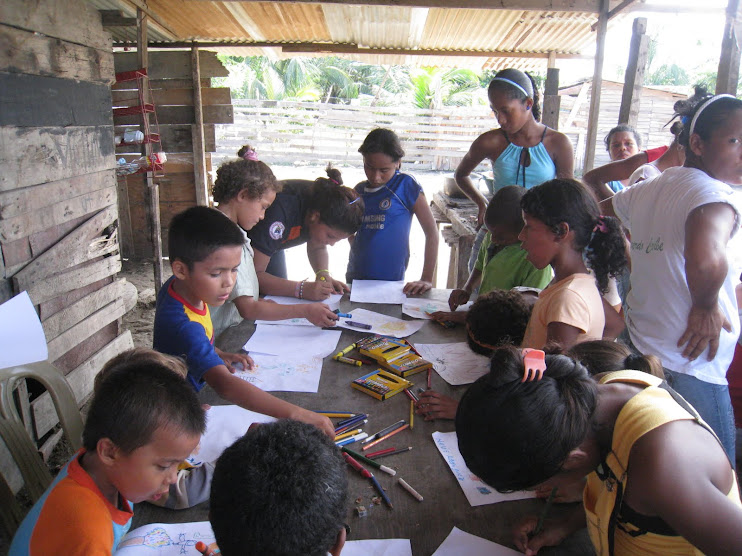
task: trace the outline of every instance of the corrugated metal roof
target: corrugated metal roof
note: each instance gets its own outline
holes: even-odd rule
[[[223,52],[241,55],[267,55],[283,58],[298,55],[281,51],[280,45],[322,43],[364,48],[490,51],[545,54],[551,51],[563,54],[581,54],[595,42],[595,33],[590,28],[597,20],[596,14],[578,12],[409,7],[331,3],[253,2],[190,0],[147,0],[148,10],[163,26],[151,25],[149,32],[150,42],[235,42],[218,48]],[[514,58],[478,56],[410,55],[400,52],[392,54],[370,53],[337,54],[371,63],[452,66],[475,68],[496,68],[514,66],[526,69],[544,69],[545,59]],[[127,18],[136,15],[129,0],[86,0],[99,10],[120,10]],[[114,27],[110,29],[115,45],[134,42],[136,37],[135,28]],[[264,47],[265,42],[274,42],[278,47]],[[258,47],[249,45],[256,42],[264,44]]]

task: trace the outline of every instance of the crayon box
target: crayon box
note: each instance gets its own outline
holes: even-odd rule
[[[387,370],[401,377],[406,377],[426,370],[432,367],[432,363],[422,358],[412,351],[411,345],[405,340],[375,335],[361,340],[357,343],[360,353],[373,359]]]
[[[382,401],[397,394],[407,388],[413,386],[413,383],[403,378],[382,369],[377,370],[360,377],[356,379],[351,383],[351,387]]]

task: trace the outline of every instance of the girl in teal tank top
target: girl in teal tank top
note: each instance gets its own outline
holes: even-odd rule
[[[508,185],[521,185],[527,189],[556,177],[556,167],[551,157],[543,144],[543,139],[548,129],[545,125],[540,142],[536,145],[530,148],[519,146],[509,142],[507,147],[493,163],[494,187],[492,192]],[[503,133],[508,141],[507,133]]]

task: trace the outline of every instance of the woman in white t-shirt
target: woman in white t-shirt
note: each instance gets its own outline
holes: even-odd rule
[[[734,459],[734,430],[732,408],[725,374],[732,358],[740,327],[735,290],[742,268],[742,248],[739,244],[740,194],[730,187],[742,185],[742,101],[728,95],[702,98],[684,114],[687,122],[679,139],[686,152],[684,167],[667,169],[659,176],[622,191],[603,203],[606,214],[614,212],[631,232],[631,288],[625,306],[627,325],[632,344],[640,353],[660,356],[671,385],[692,404],[718,435],[733,463]]]

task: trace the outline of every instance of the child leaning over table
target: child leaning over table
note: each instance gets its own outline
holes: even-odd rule
[[[334,439],[334,429],[330,420],[326,417],[276,398],[234,375],[234,365],[238,363],[247,368],[252,368],[254,361],[246,354],[226,353],[213,346],[214,335],[208,305],[217,306],[226,302],[235,283],[237,269],[241,260],[244,237],[238,226],[222,213],[214,209],[197,206],[176,215],[170,224],[168,247],[173,276],[162,287],[157,298],[153,343],[156,350],[176,356],[184,356],[188,367],[188,380],[198,392],[208,383],[222,399],[249,410],[279,418],[297,419],[316,426]]]
[[[348,500],[348,481],[344,462],[333,442],[315,428],[296,421],[281,420],[272,423],[251,426],[248,433],[223,452],[216,464],[210,501],[210,521],[222,556],[302,555],[307,556],[339,556],[346,539],[345,518]]]
[[[538,270],[526,257],[527,253],[522,249],[518,236],[524,224],[520,204],[522,198],[526,191],[522,186],[505,186],[496,192],[486,209],[484,223],[488,231],[481,244],[478,257],[466,283],[461,289],[454,289],[449,298],[450,312],[441,311],[433,313],[433,319],[463,323],[466,319],[466,312],[456,311],[457,307],[468,302],[473,291],[479,286],[479,293],[484,294],[495,289],[508,290],[517,287],[527,287],[544,289],[552,279],[553,274],[550,265]]]
[[[15,556],[34,555],[42,556],[57,555],[73,556],[108,555],[114,552],[131,525],[132,504],[164,495],[176,478],[178,466],[195,448],[205,428],[205,415],[194,391],[176,371],[182,362],[145,350],[135,350],[120,355],[109,361],[101,372],[102,380],[96,380],[95,389],[83,432],[83,447],[60,472],[44,494],[33,507],[16,532],[9,552]]]
[[[397,281],[404,279],[410,255],[409,239],[413,214],[417,217],[425,235],[424,264],[420,280],[406,283],[403,292],[409,295],[421,294],[431,289],[437,258],[439,237],[433,215],[422,188],[413,176],[400,172],[401,161],[405,153],[396,134],[389,129],[377,128],[368,134],[359,150],[363,157],[365,173],[368,179],[356,186],[355,191],[362,196],[364,204],[363,222],[359,230],[349,239],[351,247],[346,276],[348,283],[355,279]]]

